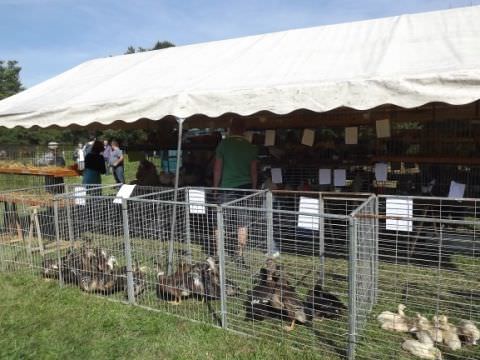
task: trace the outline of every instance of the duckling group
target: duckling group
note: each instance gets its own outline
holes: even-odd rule
[[[192,264],[181,262],[174,273],[170,275],[166,275],[162,272],[157,273],[157,281],[156,292],[158,298],[169,302],[176,305],[180,304],[182,299],[192,297],[203,301],[216,300],[220,298],[221,284],[218,266],[212,257],[208,257],[206,260]],[[239,287],[234,283],[227,280],[225,286],[227,296],[235,296],[239,294]]]
[[[46,259],[43,262],[43,270],[42,275],[46,278],[58,278],[61,272],[64,282],[74,284],[80,287],[81,290],[91,293],[99,293],[107,295],[122,291],[126,291],[127,283],[127,271],[126,266],[118,266],[116,258],[112,255],[109,255],[106,250],[98,247],[93,247],[85,246],[78,249],[71,249],[62,257],[58,260]],[[134,296],[140,295],[145,289],[145,274],[136,263],[133,270]]]
[[[281,265],[275,263],[274,259],[267,259],[265,266],[260,269],[258,280],[252,290],[247,293],[247,299],[245,303],[246,313],[247,320],[263,320],[267,317],[274,318],[288,319],[289,325],[285,326],[285,330],[290,331],[294,329],[295,323],[301,323],[303,324],[316,318],[334,318],[340,316],[345,307],[339,298],[323,289],[320,283],[315,284],[314,288],[309,291],[304,301],[302,301],[297,293],[295,288],[288,279],[286,273]]]
[[[480,332],[477,326],[470,320],[462,320],[456,325],[449,322],[447,316],[443,315],[433,316],[432,321],[418,313],[415,318],[409,317],[404,313],[406,308],[403,304],[399,304],[396,312],[384,311],[377,316],[377,319],[380,324],[382,329],[395,332],[408,333],[415,335],[416,339],[407,339],[402,344],[402,348],[418,358],[425,359],[438,360],[442,359],[442,353],[435,345],[442,344],[449,349],[453,351],[459,350],[462,346],[476,345],[480,337]]]
[[[289,279],[282,265],[276,263],[274,259],[268,258],[260,271],[247,295],[244,305],[246,310],[246,320],[263,320],[267,318],[288,319],[289,325],[284,327],[288,331],[293,330],[296,323],[305,324],[315,319],[336,318],[342,315],[346,307],[339,298],[325,290],[320,282],[316,283],[303,300],[299,295]],[[59,260],[43,260],[43,277],[58,279],[60,272],[64,282],[77,285],[82,291],[107,295],[127,290],[127,270],[125,266],[119,266],[115,257],[102,248],[85,246],[77,249],[71,249]],[[213,257],[208,257],[205,261],[191,262],[181,261],[173,273],[168,275],[161,271],[157,272],[156,291],[157,298],[175,305],[181,304],[183,299],[191,298],[204,302],[220,299],[222,285],[218,265]],[[133,269],[134,295],[138,296],[146,289],[146,274],[136,263]],[[239,286],[228,279],[224,279],[224,291],[228,297],[238,296],[241,292]]]

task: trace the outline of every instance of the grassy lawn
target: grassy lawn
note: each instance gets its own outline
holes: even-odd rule
[[[264,342],[204,325],[194,323],[171,316],[101,299],[93,296],[88,296],[73,288],[60,289],[55,282],[40,281],[36,278],[26,275],[0,274],[0,359],[7,359],[189,359],[267,359],[271,358],[294,359],[323,359],[310,352],[299,352],[272,342]]]
[[[157,266],[164,269],[170,228],[168,220],[158,208],[133,208],[129,210],[130,236],[133,258],[146,269],[147,290],[137,298],[137,304],[163,312],[154,312],[87,295],[71,285],[59,290],[57,282],[46,282],[39,277],[42,258],[38,253],[32,259],[27,253],[24,239],[16,239],[16,232],[2,234],[0,240],[0,358],[143,358],[176,359],[243,358],[247,359],[292,358],[342,359],[345,354],[348,318],[345,314],[338,319],[318,321],[308,326],[299,326],[292,332],[283,331],[284,320],[274,319],[252,322],[245,319],[245,296],[253,285],[253,278],[265,261],[264,236],[261,231],[252,231],[250,245],[244,253],[248,269],[240,269],[229,256],[226,260],[226,276],[240,286],[241,295],[227,298],[228,325],[230,329],[251,335],[247,337],[208,326],[219,323],[204,304],[194,299],[186,300],[176,307],[158,299],[155,293]],[[453,323],[465,318],[480,323],[480,259],[474,250],[476,242],[475,231],[460,228],[441,232],[445,239],[452,237],[464,247],[463,252],[445,246],[438,259],[437,236],[428,229],[421,235],[429,239],[424,245],[419,244],[409,262],[401,247],[381,252],[379,267],[378,300],[370,313],[360,314],[357,319],[366,326],[360,330],[357,351],[357,359],[415,359],[400,348],[402,343],[413,335],[386,332],[380,329],[375,317],[384,310],[394,311],[399,303],[407,304],[407,315],[412,317],[418,312],[430,318],[437,313],[446,314]],[[80,231],[77,241],[104,248],[114,255],[122,266],[125,262],[122,231],[117,213],[108,207],[99,219],[96,213],[86,211],[75,223]],[[325,288],[338,296],[344,304],[348,304],[348,263],[339,250],[346,252],[345,232],[343,226],[336,224],[327,235],[325,269]],[[283,265],[299,296],[303,299],[316,281],[319,268],[319,256],[304,250],[297,253],[284,251],[278,261]],[[213,236],[212,223],[192,217],[190,227],[192,259],[202,262],[207,256],[200,245]],[[372,285],[368,280],[369,260],[357,263],[358,298],[357,309],[362,308],[362,292],[368,292]],[[465,347],[454,353],[439,345],[445,359],[480,359],[480,347]],[[175,260],[186,255],[185,231],[177,231],[175,245]],[[398,238],[382,233],[382,244],[397,245]],[[204,325],[182,320],[167,313],[197,320]],[[110,299],[124,300],[124,293],[116,293]],[[212,301],[215,310],[218,316],[219,301]],[[55,258],[57,253],[51,252],[46,257]]]

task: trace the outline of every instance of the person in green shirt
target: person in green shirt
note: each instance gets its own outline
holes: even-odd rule
[[[256,189],[257,185],[257,161],[258,149],[244,138],[245,124],[243,119],[234,119],[231,124],[229,136],[220,142],[216,150],[216,154],[214,168],[214,187],[225,189]],[[238,241],[237,252],[238,258],[244,265],[243,256],[243,252],[248,240],[248,230],[245,224],[240,224],[237,229]],[[241,194],[237,194],[233,191],[229,193],[222,191],[220,202],[224,203],[233,200]]]
[[[257,147],[247,141],[243,136],[244,128],[244,124],[242,120],[237,120],[232,122],[230,129],[230,135],[219,144],[216,150],[216,156],[214,168],[214,187],[228,188],[232,189],[237,188],[248,189],[252,188],[255,189],[257,185],[257,158],[258,152]]]

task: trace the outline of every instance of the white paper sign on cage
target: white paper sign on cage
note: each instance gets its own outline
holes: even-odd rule
[[[86,204],[86,194],[87,196],[86,188],[82,186],[74,187],[74,194],[75,192],[74,203],[76,205],[85,206]]]
[[[325,168],[323,169],[319,169],[319,185],[330,185],[331,183],[331,169]]]
[[[463,198],[464,196],[466,185],[461,183],[458,183],[454,181],[451,181],[448,198]]]
[[[205,205],[206,201],[205,191],[201,190],[193,189],[189,189],[188,192],[188,202],[190,203],[189,210],[191,214],[206,214],[206,209]],[[200,204],[198,205],[192,205],[194,204]]]
[[[334,186],[337,187],[341,187],[346,186],[346,170],[344,169],[335,169],[334,172]]]
[[[388,168],[388,164],[384,163],[376,163],[375,166],[374,171],[375,169],[375,177],[377,181],[381,181],[383,182],[387,181]]]
[[[125,199],[130,198],[130,197],[134,190],[136,185],[124,184],[120,186],[120,188],[116,195],[116,197],[113,201],[113,203],[117,204],[121,204],[122,203],[122,199]]]
[[[413,199],[387,198],[386,201],[386,229],[394,231],[404,231],[409,232],[413,231],[413,220],[402,220],[401,218],[413,218]]]
[[[275,184],[282,184],[283,182],[282,169],[280,168],[271,168],[271,174],[272,182]]]
[[[319,213],[320,215],[319,199],[304,197],[300,197],[299,210],[297,210],[301,213],[311,214],[315,216],[312,216],[301,214],[298,215],[298,227],[311,230],[319,230]]]

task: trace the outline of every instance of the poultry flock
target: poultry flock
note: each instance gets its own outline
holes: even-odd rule
[[[278,264],[272,259],[267,259],[265,267],[261,267],[258,281],[252,290],[247,293],[247,301],[245,302],[246,314],[246,319],[255,320],[263,320],[267,317],[284,319],[288,319],[291,323],[285,327],[286,332],[294,329],[295,323],[300,323],[304,324],[318,318],[335,318],[340,316],[346,308],[338,297],[324,290],[319,281],[308,293],[304,301],[302,301],[296,291],[295,287],[291,285],[282,266]]]
[[[442,360],[442,354],[440,350],[436,345],[442,345],[452,351],[458,351],[462,346],[476,345],[480,337],[480,331],[474,323],[470,320],[460,320],[457,325],[451,324],[446,315],[437,315],[432,317],[432,321],[418,312],[415,317],[409,317],[405,314],[406,306],[400,303],[396,312],[384,311],[376,317],[383,330],[404,333],[412,333],[417,339],[407,339],[401,344],[404,350],[421,359]]]
[[[85,246],[78,249],[70,249],[65,256],[61,257],[60,260],[54,259],[45,259],[43,262],[43,277],[58,279],[61,271],[63,282],[70,283],[79,286],[81,290],[91,293],[100,293],[106,295],[112,294],[116,292],[126,291],[127,285],[127,270],[126,266],[118,266],[116,258],[112,255],[108,255],[106,250],[96,247]],[[134,295],[138,297],[145,289],[145,273],[136,263],[133,270]]]
[[[335,318],[341,315],[346,308],[336,296],[324,290],[319,282],[307,294],[304,300],[300,299],[295,287],[291,285],[283,268],[272,259],[267,259],[265,266],[261,268],[259,278],[252,290],[248,291],[245,303],[246,315],[246,320],[263,320],[268,317],[273,318],[288,319],[291,325],[284,327],[288,331],[294,330],[295,323],[304,324],[318,318]],[[100,248],[85,246],[81,248],[69,250],[67,254],[58,260],[46,259],[43,263],[43,278],[58,279],[60,269],[64,282],[77,285],[82,290],[86,292],[108,295],[118,292],[127,292],[127,271],[125,266],[118,266],[116,258]],[[160,271],[157,275],[156,292],[158,299],[177,305],[182,303],[182,299],[191,298],[204,302],[220,299],[221,283],[218,265],[211,256],[204,261],[193,263],[180,262],[173,274],[167,275]],[[139,296],[146,290],[145,269],[135,264],[133,270],[134,292],[135,297]],[[228,297],[239,296],[241,292],[240,287],[232,281],[225,279],[225,292]]]

